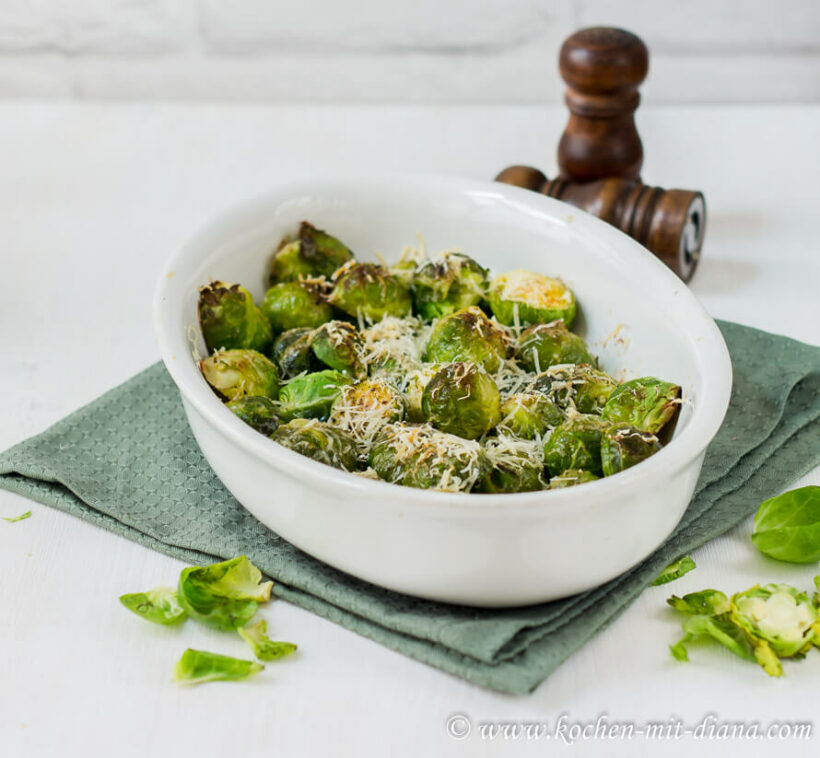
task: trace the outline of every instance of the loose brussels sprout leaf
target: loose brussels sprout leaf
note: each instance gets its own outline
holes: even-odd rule
[[[626,423],[642,431],[657,435],[662,429],[669,435],[679,412],[681,388],[674,384],[650,377],[643,377],[625,382],[617,387],[610,395],[601,413],[605,419],[617,423]]]
[[[271,282],[297,281],[302,278],[331,277],[338,268],[353,259],[353,253],[337,239],[314,227],[307,222],[302,222],[297,240],[284,243],[274,256],[271,274]]]
[[[551,477],[556,477],[569,469],[584,469],[598,476],[602,475],[601,448],[602,433],[607,426],[598,416],[574,414],[552,432],[544,445],[544,455],[545,463]]]
[[[317,420],[295,419],[277,429],[271,438],[280,444],[300,454],[327,465],[347,471],[355,471],[358,465],[356,441],[348,433]]]
[[[487,271],[470,257],[460,253],[445,253],[421,265],[413,277],[412,292],[415,309],[424,319],[429,320],[442,317],[468,306],[477,305],[483,300],[487,286]]]
[[[256,612],[259,602],[269,601],[273,581],[261,582],[262,574],[244,555],[230,560],[202,567],[195,566],[184,569],[181,573],[178,586],[178,598],[190,617],[206,625],[226,631],[236,629],[247,624]]]
[[[336,272],[333,290],[329,298],[330,303],[349,315],[371,323],[378,321],[387,316],[404,317],[411,315],[412,306],[409,288],[402,281],[383,266],[367,263],[350,263]]]
[[[753,543],[764,554],[778,560],[795,563],[813,563],[820,560],[820,486],[808,486],[789,491],[761,503],[754,520]]]
[[[238,629],[238,633],[250,646],[256,658],[263,661],[273,661],[289,655],[297,649],[297,645],[289,642],[272,641],[267,635],[267,623],[263,618],[255,623]]]
[[[142,593],[125,594],[119,597],[122,604],[129,610],[148,621],[163,625],[170,625],[182,622],[188,615],[179,600],[176,589],[165,587],[161,587]]]
[[[565,415],[555,404],[542,394],[533,392],[512,394],[501,406],[500,412],[502,418],[498,425],[499,431],[505,431],[518,437],[530,440],[544,436],[547,431],[560,425],[564,421]]]
[[[356,441],[364,445],[369,445],[380,429],[387,423],[401,421],[404,415],[405,404],[401,393],[390,385],[383,382],[368,380],[344,387],[333,404],[329,420],[331,425],[349,432]]]
[[[689,615],[721,615],[729,612],[731,608],[729,600],[725,594],[713,589],[706,589],[679,597],[674,595],[667,599],[668,604],[680,612]]]
[[[497,371],[510,352],[509,337],[505,329],[491,321],[478,306],[470,306],[446,316],[435,323],[426,344],[424,357],[425,361],[445,363],[457,361],[475,363],[491,373]]]
[[[686,646],[688,642],[701,637],[710,637],[718,642],[742,659],[752,661],[756,660],[754,648],[743,630],[733,622],[729,613],[714,616],[700,615],[688,616],[683,623],[684,636],[675,644],[670,647],[671,654],[679,661],[689,661]]]
[[[534,325],[524,330],[519,336],[517,343],[517,353],[520,363],[528,370],[538,373],[554,365],[567,364],[587,364],[597,369],[598,359],[590,353],[583,338],[569,331],[561,320],[553,323]]]
[[[313,418],[324,419],[328,417],[332,404],[340,393],[342,387],[352,383],[352,379],[336,370],[327,370],[296,377],[288,381],[282,388],[280,392],[280,417],[285,420],[291,420],[297,418]]]
[[[319,280],[302,280],[294,282],[281,282],[268,289],[261,304],[261,309],[275,333],[297,328],[315,328],[332,319],[333,315],[332,307],[326,301],[326,282]]]
[[[426,420],[439,430],[468,439],[476,439],[492,429],[500,420],[500,395],[494,380],[482,369],[472,363],[452,363],[443,367],[427,384],[422,394],[422,411]]]
[[[29,518],[32,514],[32,510],[30,510],[20,515],[15,517],[2,517],[2,521],[3,520],[9,523],[14,523],[22,521]]]
[[[425,489],[434,489],[453,492],[468,492],[489,468],[489,462],[480,444],[436,430],[427,424],[418,426],[398,423],[385,425],[375,439],[369,455],[368,463],[382,479],[392,483]]]
[[[226,406],[239,418],[254,429],[266,436],[270,436],[279,426],[276,404],[269,398],[262,396],[247,396],[228,402]]]
[[[665,568],[651,584],[650,586],[657,586],[666,584],[679,578],[696,568],[696,564],[690,556],[687,555],[682,557]]]
[[[248,396],[263,396],[273,399],[278,398],[279,386],[279,378],[276,365],[262,354],[252,350],[228,350],[216,352],[210,357],[200,362],[200,368],[205,379],[219,395],[229,401]]]
[[[272,357],[283,377],[291,378],[299,374],[321,370],[322,365],[314,355],[311,345],[312,337],[314,330],[309,328],[296,328],[284,332],[275,340],[272,350]]]
[[[480,479],[477,486],[477,491],[485,493],[508,493],[538,491],[546,488],[546,483],[543,477],[543,451],[538,441],[529,441],[501,434],[499,437],[487,440],[484,447],[490,466],[489,470]]]
[[[317,359],[323,364],[348,376],[356,378],[364,378],[367,374],[367,368],[363,360],[365,346],[362,337],[354,326],[346,322],[334,320],[323,325],[314,332],[311,342],[312,349]]]
[[[539,274],[521,269],[517,269],[498,276],[491,282],[488,297],[489,304],[498,321],[507,325],[528,325],[562,320],[569,329],[576,317],[577,305],[573,294],[561,281]]]
[[[618,386],[617,382],[610,376],[604,372],[583,364],[577,365],[565,364],[551,367],[536,376],[528,387],[528,391],[542,393],[563,409],[574,408],[580,413],[599,414]]]
[[[254,303],[251,295],[245,288],[235,284],[214,281],[200,289],[198,307],[199,318],[204,340],[209,353],[219,349],[247,349],[265,353],[271,344],[272,334],[270,325],[261,311]]]
[[[658,439],[653,435],[643,433],[632,427],[622,424],[613,424],[603,432],[601,447],[602,468],[604,476],[610,476],[633,466],[646,459],[661,449]]]
[[[236,681],[245,679],[252,675],[264,670],[264,666],[255,662],[188,648],[183,654],[174,669],[174,682],[183,685],[191,685],[214,681]]]
[[[559,489],[574,486],[599,479],[599,477],[589,471],[581,469],[571,469],[566,470],[559,475],[551,478],[549,484],[549,489]]]

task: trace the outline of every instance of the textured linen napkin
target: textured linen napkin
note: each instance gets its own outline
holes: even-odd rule
[[[192,563],[207,563],[244,554],[275,580],[274,594],[407,655],[484,686],[512,693],[530,692],[564,660],[621,613],[667,564],[729,529],[754,512],[761,501],[773,495],[820,462],[820,348],[731,323],[719,323],[734,362],[734,390],[726,420],[708,450],[694,499],[670,539],[643,563],[599,588],[559,601],[514,609],[494,610],[461,607],[417,599],[381,589],[336,570],[304,554],[257,521],[224,488],[202,456],[190,432],[176,388],[161,364],[156,364],[40,434],[0,454],[0,486],[75,515],[149,547]]]

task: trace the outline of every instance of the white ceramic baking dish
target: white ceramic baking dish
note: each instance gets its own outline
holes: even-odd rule
[[[224,484],[255,517],[300,549],[337,568],[382,587],[426,598],[480,606],[511,606],[546,601],[586,590],[610,579],[642,560],[664,541],[680,519],[692,495],[707,446],[719,428],[729,403],[732,377],[728,352],[717,326],[682,282],[650,253],[622,232],[572,207],[536,193],[499,184],[444,177],[395,175],[375,177],[322,178],[284,185],[215,218],[168,261],[155,295],[154,321],[163,360],[180,391],[189,423],[203,454]],[[681,384],[686,400],[672,441],[655,456],[620,474],[570,489],[507,495],[452,494],[407,488],[361,478],[315,462],[282,447],[249,428],[221,404],[201,376],[192,355],[192,334],[200,354],[205,352],[196,323],[197,288],[215,278],[245,284],[257,299],[264,293],[268,258],[282,236],[293,231],[304,218],[338,236],[364,260],[373,260],[375,251],[392,259],[421,232],[430,251],[459,247],[495,272],[521,267],[561,277],[576,293],[581,309],[576,329],[584,334],[606,370],[620,378],[651,374]]]

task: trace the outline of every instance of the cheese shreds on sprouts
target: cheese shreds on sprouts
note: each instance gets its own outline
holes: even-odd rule
[[[364,351],[363,360],[367,366],[394,384],[401,389],[405,387],[409,374],[421,366],[421,355],[430,329],[419,318],[412,316],[401,318],[389,316],[361,331],[364,342]]]
[[[540,438],[529,440],[524,439],[507,434],[500,434],[496,437],[487,439],[485,443],[485,452],[493,468],[500,467],[507,471],[523,472],[529,466],[543,467],[544,463],[543,444]]]
[[[366,381],[355,385],[347,385],[342,388],[340,394],[334,402],[329,423],[347,431],[367,450],[372,443],[375,436],[385,424],[400,419],[403,409],[403,401],[398,391],[384,383],[373,381]]]
[[[504,361],[498,371],[491,374],[498,387],[502,402],[511,396],[520,392],[532,382],[537,377],[535,373],[529,372],[524,369],[512,359],[509,359]]]
[[[547,307],[554,307],[560,304],[568,305],[572,300],[572,293],[560,280],[521,269],[516,269],[503,275],[500,297],[504,300],[542,308]]]

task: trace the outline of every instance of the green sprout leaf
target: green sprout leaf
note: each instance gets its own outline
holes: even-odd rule
[[[185,609],[181,604],[175,589],[166,587],[161,587],[142,593],[125,594],[119,597],[120,601],[126,608],[148,621],[159,624],[166,625],[176,624],[184,620],[187,616]]]
[[[252,675],[264,670],[264,666],[255,662],[192,649],[187,649],[177,663],[174,670],[174,681],[182,685],[190,685],[213,681],[236,681],[245,679]]]
[[[762,502],[754,519],[753,543],[761,552],[770,557],[782,561],[796,563],[812,563],[820,560],[820,486],[808,486],[789,491]]]
[[[680,612],[689,615],[720,615],[730,611],[730,602],[726,595],[718,590],[706,589],[701,591],[692,593],[679,597],[674,595],[667,599],[668,604]]]
[[[705,637],[714,639],[739,657],[751,661],[756,660],[754,648],[743,630],[733,622],[730,614],[726,613],[715,616],[701,615],[693,615],[686,618],[683,624],[684,636],[676,643],[670,647],[670,652],[678,661],[689,661],[686,644],[694,640]]]
[[[237,629],[248,623],[255,613],[259,602],[269,601],[273,581],[261,583],[262,573],[244,555],[233,559],[204,567],[188,567],[181,572],[178,588],[178,594],[182,605],[192,618],[208,626],[227,631]]]
[[[267,623],[263,618],[255,623],[238,629],[238,633],[250,646],[256,658],[265,661],[274,661],[291,654],[297,649],[297,645],[289,642],[273,641],[267,635]]]
[[[668,583],[677,579],[696,568],[696,564],[690,556],[687,555],[682,557],[665,568],[651,584],[650,586],[658,586]]]
[[[17,522],[22,521],[32,516],[32,512],[30,510],[20,515],[15,517],[2,517],[2,521],[3,520],[9,523],[13,523]]]

